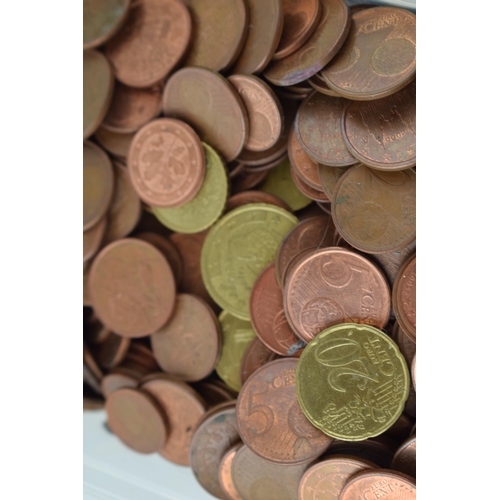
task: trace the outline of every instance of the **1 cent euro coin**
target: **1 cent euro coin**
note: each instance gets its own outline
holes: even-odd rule
[[[380,435],[392,426],[400,416],[409,395],[410,379],[408,368],[404,359],[395,342],[380,330],[371,326],[346,323],[327,328],[308,344],[299,360],[296,373],[297,395],[300,406],[310,422],[331,437],[347,441],[359,441]]]

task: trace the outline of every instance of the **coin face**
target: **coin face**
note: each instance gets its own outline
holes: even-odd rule
[[[401,414],[409,394],[409,374],[407,365],[396,344],[385,334],[373,326],[348,323],[327,328],[308,344],[299,360],[296,373],[297,395],[300,406],[310,422],[331,437],[347,441],[359,441],[382,434],[395,423]]]
[[[220,485],[227,497],[231,500],[243,500],[237,491],[232,478],[232,464],[237,451],[242,446],[241,442],[231,447],[225,454],[222,459],[219,470],[219,479]]]
[[[181,69],[169,78],[163,94],[163,111],[165,115],[180,119],[191,125],[203,140],[220,152],[227,161],[233,161],[239,154],[248,138],[248,118],[246,109],[240,97],[232,85],[220,75],[206,69],[189,67]]]
[[[119,158],[124,163],[128,154],[131,143],[134,137],[134,133],[118,133],[110,131],[100,126],[95,133],[95,137],[101,146],[109,153]]]
[[[202,278],[208,291],[214,300],[221,308],[242,319],[249,320],[249,301],[252,288],[257,277],[266,266],[274,260],[281,240],[298,221],[296,217],[281,208],[265,204],[249,204],[234,210],[224,216],[211,229],[204,243],[201,259]]]
[[[291,176],[294,183],[297,187],[303,194],[309,198],[318,202],[328,202],[329,200],[325,193],[321,190],[313,187],[309,184],[305,182],[298,174],[296,169],[291,163]]]
[[[209,2],[202,0],[183,0],[189,8],[193,19],[193,31],[185,66],[196,66],[206,68],[215,71],[222,71],[230,66],[238,56],[244,44],[248,30],[248,15],[244,0],[213,0]]]
[[[151,205],[159,207],[174,207],[183,205],[192,200],[200,190],[205,177],[205,153],[200,139],[190,126],[179,120],[168,118],[161,118],[148,123],[135,136],[130,147],[127,163],[133,185],[142,200]]]
[[[311,159],[311,158],[303,149],[297,137],[295,129],[294,127],[290,132],[288,144],[288,155],[292,167],[300,178],[308,185],[318,190],[323,190],[319,175],[319,166],[317,162]]]
[[[277,86],[289,86],[304,81],[322,69],[335,55],[341,47],[347,37],[350,25],[350,16],[348,7],[343,0],[322,0],[322,17],[313,35],[297,50],[287,57],[271,63],[264,72],[265,78]]]
[[[116,78],[123,83],[132,87],[143,88],[149,87],[163,79],[175,66],[185,53],[191,36],[191,18],[188,10],[182,0],[140,0],[132,9],[123,28],[106,46],[105,52],[113,67]]]
[[[138,380],[132,376],[127,374],[118,372],[116,373],[111,372],[104,376],[101,382],[102,391],[105,398],[107,398],[114,392],[120,389],[125,388],[138,388]]]
[[[83,142],[83,230],[86,231],[98,223],[104,216],[112,200],[114,182],[112,164],[105,152],[95,144],[88,141]]]
[[[416,477],[416,436],[412,436],[403,443],[398,449],[394,456],[391,466],[391,468],[408,475],[412,477]]]
[[[110,244],[101,251],[93,262],[90,272],[89,283],[92,304],[99,319],[114,332],[125,337],[140,337],[148,335],[156,331],[170,318],[175,302],[175,284],[172,272],[164,256],[154,247],[148,243],[136,239],[128,238]]]
[[[84,140],[91,136],[97,129],[107,113],[111,100],[113,91],[114,81],[109,62],[103,54],[95,50],[88,50],[83,52],[83,138]]]
[[[403,265],[399,272],[394,285],[393,294],[393,305],[396,318],[407,334],[412,340],[416,342],[416,256],[413,256]]]
[[[83,263],[87,262],[90,259],[96,254],[103,240],[103,239],[107,224],[107,217],[102,217],[100,221],[89,229],[83,232]]]
[[[408,169],[416,164],[416,83],[412,82],[402,90],[388,97],[372,102],[352,102],[345,108],[342,123],[342,131],[345,142],[351,153],[363,163],[375,169],[388,171]]]
[[[154,355],[160,366],[165,372],[187,381],[195,381],[203,379],[213,371],[219,356],[221,345],[221,335],[219,322],[209,307],[204,301],[193,295],[179,294],[176,300],[176,304],[171,319],[162,327],[151,336],[151,343]]]
[[[322,72],[326,84],[341,95],[349,99],[366,101],[385,97],[401,89],[413,79],[416,71],[416,15],[405,9],[386,7],[377,7],[364,10],[353,15],[348,37],[341,50],[332,61]]]
[[[228,195],[228,181],[225,166],[219,155],[208,144],[202,143],[205,154],[206,166],[205,178],[197,194],[188,202],[176,207],[168,208],[152,206],[153,213],[163,225],[174,231],[185,233],[197,233],[206,229],[213,225],[223,212]]]
[[[347,170],[347,167],[343,168],[337,167],[332,167],[325,165],[318,164],[318,174],[320,181],[322,189],[325,194],[332,203],[334,199],[333,196],[337,183],[342,176]]]
[[[243,356],[241,364],[240,373],[241,385],[243,386],[250,376],[261,367],[277,358],[277,354],[266,347],[259,338],[255,338],[247,348]]]
[[[297,400],[295,378],[298,359],[286,358],[268,363],[251,375],[243,387],[238,398],[236,409],[237,422],[241,437],[244,443],[255,453],[266,460],[284,465],[306,463],[322,454],[329,446],[331,439],[309,422],[301,410]]]
[[[302,260],[291,270],[285,284],[284,293],[284,310],[291,326],[300,338],[308,342],[327,327],[348,322],[371,325],[381,328],[387,323],[390,313],[390,292],[388,284],[380,270],[364,257],[351,251],[337,247],[332,247],[316,251]]]
[[[355,248],[367,253],[382,253],[394,251],[403,248],[415,239],[416,233],[416,173],[411,169],[402,171],[390,172],[375,171],[363,165],[358,165],[349,169],[338,182],[333,196],[332,209],[332,216],[336,227],[343,238]]]
[[[373,259],[377,262],[388,278],[392,287],[395,282],[398,273],[403,264],[407,261],[409,257],[415,253],[416,249],[416,239],[402,249],[391,252],[373,255]]]

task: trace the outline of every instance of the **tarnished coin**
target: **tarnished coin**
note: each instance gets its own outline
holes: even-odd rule
[[[350,25],[350,15],[348,7],[343,0],[321,0],[322,8],[322,17],[313,34],[299,49],[287,57],[278,61],[273,61],[264,72],[266,79],[279,86],[290,86],[308,79],[329,63],[339,50],[347,37]]]
[[[298,500],[298,486],[301,478],[308,465],[307,463],[303,464],[284,466],[280,464],[270,462],[260,457],[249,449],[245,444],[237,452],[233,460],[232,471],[232,478],[238,492],[243,500]]]
[[[342,133],[347,146],[353,155],[357,157],[361,162],[375,169],[388,171],[403,170],[416,165],[416,83],[412,82],[402,90],[388,97],[371,102],[352,102],[345,108],[342,124]]]
[[[355,474],[363,470],[377,468],[377,465],[369,461],[344,455],[340,455],[324,459],[310,467],[304,474],[301,479],[299,486],[299,500],[339,500],[340,494],[348,479]]]
[[[416,392],[416,353],[411,364],[411,374],[413,383],[413,387]]]
[[[161,223],[173,231],[184,233],[197,233],[206,229],[213,225],[224,211],[228,195],[228,180],[225,166],[220,156],[207,143],[202,143],[205,154],[206,166],[206,173],[201,187],[195,196],[189,201],[179,206],[168,208],[153,206],[152,211]]]
[[[416,477],[416,436],[413,436],[408,439],[399,447],[394,456],[391,466],[392,469],[402,472],[412,477]]]
[[[239,391],[241,388],[241,365],[243,357],[248,347],[256,337],[255,333],[250,322],[235,317],[224,310],[219,317],[222,333],[222,345],[220,357],[215,368],[218,375],[232,390]]]
[[[114,80],[109,62],[103,54],[95,50],[88,50],[83,52],[83,138],[84,140],[91,136],[98,128],[105,116],[110,105],[113,91]]]
[[[150,122],[140,129],[135,136],[130,147],[127,163],[133,186],[143,201],[153,206],[160,207],[176,207],[184,205],[192,200],[200,190],[205,177],[205,154],[201,141],[193,129],[182,121],[170,118],[161,118]]]
[[[104,128],[116,133],[131,133],[136,131],[160,114],[163,86],[158,84],[148,88],[140,89],[127,86],[118,81],[114,87],[112,100],[108,111],[101,125]]]
[[[188,10],[182,0],[142,0],[134,4],[124,26],[117,35],[106,45],[105,52],[113,67],[116,78],[123,83],[132,87],[143,88],[150,87],[164,78],[177,64],[187,49],[191,34],[191,18]]]
[[[315,247],[310,247],[300,251],[294,256],[286,266],[284,271],[283,278],[284,286],[286,284],[294,269],[300,265],[300,263],[308,257],[315,254],[319,250]]]
[[[245,74],[260,73],[269,63],[277,47],[282,34],[283,26],[283,8],[281,0],[245,0],[248,7],[248,15],[249,23],[248,32],[244,46],[235,64],[231,69],[232,73],[239,74]]]
[[[275,94],[269,86],[258,77],[251,75],[239,75],[235,74],[228,77],[228,81],[235,87],[243,102],[246,108],[248,116],[249,126],[248,136],[244,145],[245,149],[252,151],[267,151],[278,142],[284,127],[284,113],[280,102]]]
[[[319,175],[319,166],[317,162],[311,159],[311,158],[303,149],[297,137],[295,129],[294,127],[290,132],[288,144],[288,156],[292,167],[300,178],[308,185],[318,190],[323,190]]]
[[[299,357],[305,344],[302,340],[297,337],[290,327],[286,318],[283,308],[283,297],[282,292],[276,281],[276,277],[275,264],[273,263],[264,269],[255,282],[252,291],[250,299],[250,317],[253,328],[263,344],[276,353],[282,356],[292,356]]]
[[[164,446],[159,452],[166,459],[179,465],[188,466],[191,440],[199,420],[205,413],[206,405],[196,391],[183,382],[172,379],[168,375],[161,373],[153,376],[141,385],[141,389],[153,396],[162,408],[167,418],[169,425],[169,435]]]
[[[122,388],[112,393],[107,399],[105,405],[107,416],[107,422],[112,432],[129,447],[140,453],[152,453],[160,451],[163,447],[167,439],[167,424],[165,415],[160,406],[150,395],[141,390],[129,388]]]
[[[291,212],[293,211],[288,205],[288,204],[276,196],[262,191],[243,191],[232,196],[228,201],[226,207],[226,213],[241,206],[251,203],[265,203],[277,206]]]
[[[151,336],[151,343],[154,355],[161,368],[166,372],[187,381],[198,381],[208,376],[213,370],[217,362],[221,347],[221,335],[220,326],[216,316],[207,304],[201,299],[193,295],[179,294],[176,300],[176,304],[172,316],[168,322]]]
[[[283,0],[284,20],[283,32],[276,51],[273,56],[273,60],[279,60],[291,54],[301,47],[310,37],[314,32],[320,21],[322,12],[322,5],[320,0]]]
[[[400,326],[396,320],[393,332],[393,338],[397,343],[406,361],[409,368],[416,353],[416,343]]]
[[[137,388],[139,384],[139,379],[127,373],[122,373],[119,371],[111,372],[104,376],[101,382],[101,386],[104,397],[107,398],[114,392],[120,389],[127,388]]]
[[[242,388],[237,401],[236,412],[238,429],[242,440],[253,452],[268,461],[284,465],[289,465],[307,463],[321,455],[333,440],[311,424],[301,410],[296,395],[296,370],[298,359],[287,358],[273,361],[268,363],[251,375]]]
[[[111,202],[113,194],[114,180],[112,164],[105,152],[100,147],[86,140],[83,144],[83,231],[86,231],[98,223],[105,215]]]
[[[319,163],[335,167],[345,167],[359,162],[351,153],[344,142],[342,134],[342,119],[344,109],[348,102],[344,99],[339,97],[330,97],[319,92],[315,92],[302,102],[295,121],[295,129],[298,140],[305,151],[313,160]]]
[[[246,38],[248,30],[248,12],[244,0],[212,0],[208,3],[204,0],[183,0],[190,10],[193,21],[193,30],[188,53],[185,63],[186,66],[194,66],[206,68],[215,71],[222,71],[227,68],[233,63],[240,53]]]
[[[371,496],[374,498],[384,498],[384,500],[416,500],[416,485],[414,479],[401,473],[385,469],[375,469],[359,472],[348,481],[340,496],[339,500],[358,500],[362,498],[368,498]]]
[[[331,437],[347,441],[359,441],[382,434],[400,417],[409,394],[409,374],[407,365],[395,342],[378,329],[371,326],[346,323],[327,328],[308,344],[299,360],[296,373],[297,395],[300,406],[310,422]]]
[[[110,39],[121,27],[125,21],[129,11],[131,0],[83,0],[83,49],[95,48]]]
[[[131,342],[129,338],[123,337],[110,332],[109,336],[104,340],[93,347],[94,356],[100,366],[106,369],[110,369],[115,367],[123,361],[127,355]]]
[[[245,105],[232,85],[221,75],[203,68],[188,67],[178,71],[169,78],[163,94],[163,111],[165,115],[180,119],[191,125],[204,141],[217,150],[228,161],[234,160],[242,150],[248,136],[248,118]],[[214,5],[202,2],[211,8]]]
[[[229,500],[243,500],[237,491],[232,478],[232,464],[236,453],[243,444],[240,442],[231,447],[223,456],[220,464],[219,473],[219,482],[222,489]]]
[[[234,404],[222,405],[211,410],[211,413],[205,417],[196,430],[191,441],[190,452],[190,465],[198,482],[200,483],[202,487],[217,498],[224,498],[224,493],[219,483],[219,469],[222,458],[231,446],[238,442],[240,438],[237,430]]]
[[[413,79],[416,71],[416,16],[409,10],[390,7],[377,7],[364,10],[353,15],[349,34],[341,50],[327,67],[321,72],[326,84],[341,95],[349,99],[366,101],[385,97],[401,89]]]
[[[232,401],[234,398],[231,392],[224,387],[222,387],[214,383],[214,380],[209,380],[208,382],[204,381],[193,384],[194,389],[198,392],[210,408],[221,403]]]
[[[373,254],[372,258],[378,263],[380,267],[385,273],[392,287],[393,287],[398,273],[403,265],[411,255],[415,253],[416,249],[416,240],[414,240],[401,250],[396,250],[392,252],[377,254]]]
[[[163,255],[153,245],[136,239],[128,238],[111,243],[102,250],[93,262],[90,272],[89,283],[92,304],[99,319],[114,332],[125,337],[143,337],[156,331],[168,320],[173,310],[175,301],[175,283],[171,269]]]
[[[128,154],[130,146],[134,137],[135,133],[119,133],[113,132],[102,127],[99,127],[95,133],[95,137],[99,143],[106,151],[119,158],[121,161],[125,162]]]
[[[282,239],[299,220],[287,211],[272,205],[255,203],[240,207],[223,216],[211,229],[206,239],[202,250],[201,263],[202,277],[208,291],[214,300],[221,308],[242,319],[249,320],[249,301],[252,288],[257,277],[264,268],[275,259],[277,251]]]
[[[95,255],[98,251],[100,247],[103,240],[107,224],[107,217],[102,217],[100,221],[89,229],[83,232],[83,263],[85,263]]]
[[[416,343],[416,256],[413,256],[405,262],[401,268],[395,281],[393,291],[393,305],[396,318],[399,324],[410,338]]]
[[[319,164],[318,167],[318,173],[321,185],[323,191],[330,201],[330,202],[334,202],[333,194],[338,181],[347,170],[348,167],[343,168],[339,167],[333,167],[325,165]]]
[[[307,183],[302,180],[297,173],[296,167],[295,169],[293,165],[291,165],[291,176],[293,181],[296,186],[304,195],[313,200],[320,202],[328,202],[329,200],[325,193],[321,190],[313,187]]]
[[[353,247],[367,253],[384,253],[402,249],[416,238],[416,173],[410,169],[402,171],[390,172],[375,171],[363,165],[358,165],[350,168],[338,182],[333,196],[332,209],[332,216],[336,227],[343,238]]]
[[[327,96],[340,97],[339,94],[326,85],[323,78],[319,72],[311,77],[307,80],[310,85],[316,90],[321,93],[327,95]]]
[[[381,328],[388,322],[390,314],[390,290],[386,279],[378,268],[367,259],[357,253],[338,247],[318,250],[301,261],[291,272],[285,283],[284,294],[284,310],[290,324],[299,337],[308,342],[327,327],[347,322],[371,325]]]
[[[240,369],[240,375],[241,385],[243,386],[246,381],[253,373],[266,364],[276,359],[278,355],[266,347],[259,338],[255,338],[251,344],[247,348],[243,356]]]
[[[359,458],[364,461],[369,461],[375,463],[379,467],[386,468],[390,468],[392,459],[396,450],[393,441],[390,442],[382,436],[361,441],[348,441],[334,440],[327,452],[328,457],[335,457],[339,455],[346,455]]]

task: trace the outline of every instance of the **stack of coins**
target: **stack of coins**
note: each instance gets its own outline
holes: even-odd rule
[[[368,6],[349,8],[343,0],[84,0],[83,247],[84,409],[105,408],[109,430],[138,453],[157,453],[173,463],[191,467],[198,482],[217,499],[235,500],[416,498],[416,290],[415,15],[405,9]]]

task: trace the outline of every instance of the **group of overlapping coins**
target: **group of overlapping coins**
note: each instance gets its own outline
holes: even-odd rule
[[[102,407],[104,396],[109,429],[132,449],[145,454],[157,452],[174,463],[191,466],[199,483],[216,498],[236,500],[415,498],[416,259],[415,202],[415,15],[403,9],[362,6],[351,10],[340,0],[84,0],[84,134],[83,157],[84,205],[84,408]]]

